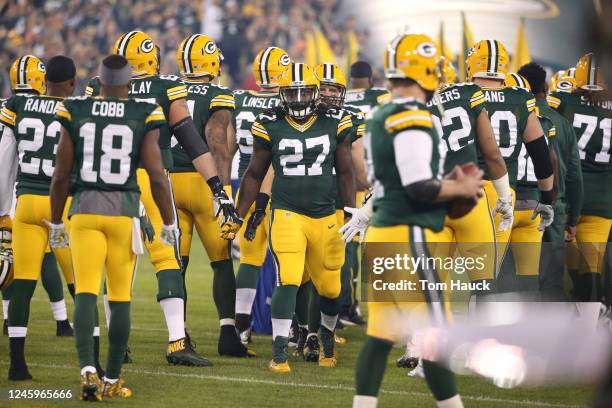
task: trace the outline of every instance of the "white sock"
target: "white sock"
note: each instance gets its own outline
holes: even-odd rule
[[[355,395],[353,399],[353,403],[352,407],[355,408],[376,408],[377,404],[377,397],[372,396],[356,395]]]
[[[272,318],[273,340],[278,336],[289,337],[290,328],[291,328],[292,319],[278,319]]]
[[[105,382],[106,382],[110,384],[113,384],[117,382],[119,380],[117,379],[111,379],[105,376],[103,377],[104,381]]]
[[[95,326],[94,328],[93,335],[95,337],[99,337],[100,335],[100,328],[99,326]]]
[[[590,329],[596,330],[598,320],[599,316],[601,303],[599,302],[577,302],[576,307],[578,310],[580,318],[583,322],[587,322]]]
[[[66,304],[63,298],[62,300],[55,302],[50,302],[54,318],[57,321],[64,321],[68,319],[66,305]]]
[[[8,320],[8,316],[9,300],[2,300],[2,304],[3,320]]]
[[[97,372],[95,367],[91,366],[86,366],[81,369],[81,375],[85,375],[87,373],[95,373]]]
[[[184,314],[184,299],[174,297],[164,299],[159,302],[164,314],[169,334],[169,342],[172,342],[182,338],[186,337],[185,331]]]
[[[111,310],[109,304],[108,296],[106,293],[103,297],[104,308],[106,320],[107,329],[108,329],[110,322],[111,314]]]
[[[229,318],[223,318],[225,319],[220,319],[220,326],[225,326],[227,325],[231,326],[235,326],[235,319]]]
[[[464,407],[461,399],[458,393],[456,395],[448,399],[441,401],[436,401],[437,405],[438,408],[462,408]]]
[[[8,334],[10,338],[25,337],[26,337],[27,333],[27,327],[17,326],[8,326]]]
[[[335,329],[338,318],[337,314],[332,316],[328,315],[325,314],[321,312],[321,325],[325,327],[329,330],[333,332]]]
[[[236,290],[236,301],[235,312],[238,314],[246,314],[250,315],[252,310],[252,306],[256,295],[256,289],[248,288],[240,288]]]

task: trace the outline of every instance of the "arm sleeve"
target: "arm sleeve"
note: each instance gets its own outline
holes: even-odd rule
[[[350,114],[345,114],[339,122],[337,129],[337,135],[338,143],[342,143],[345,139],[353,134],[353,122]]]
[[[573,226],[577,225],[582,208],[583,198],[583,182],[581,164],[576,138],[573,127],[565,120],[565,128],[569,142],[567,155],[568,159],[566,177],[566,200],[568,205],[567,212],[567,224]]]
[[[386,103],[391,100],[391,94],[388,92],[384,92],[379,95],[376,98],[377,103],[380,104]]]
[[[67,130],[71,130],[71,121],[72,119],[71,114],[66,105],[66,101],[60,102],[57,106],[55,113],[55,117],[58,122]]]
[[[235,100],[234,96],[230,90],[223,90],[213,97],[210,102],[209,106],[209,110],[211,113],[217,110],[222,109],[227,109],[231,111],[235,111]]]
[[[265,149],[271,151],[272,147],[271,139],[268,133],[263,124],[262,125],[259,121],[255,121],[251,128],[251,133],[253,136],[253,140]]]
[[[13,131],[10,127],[5,127],[0,142],[0,173],[4,175],[0,179],[0,216],[9,214],[11,210],[14,193],[14,189],[18,164],[17,146]]]
[[[16,113],[13,107],[13,100],[11,97],[4,105],[0,111],[0,122],[7,127],[13,129],[15,125],[16,119]]]
[[[167,96],[169,101],[171,102],[178,99],[185,98],[188,96],[187,87],[178,80],[175,80],[166,90]]]
[[[157,104],[154,109],[148,115],[145,120],[145,133],[153,129],[158,128],[166,124],[166,120],[162,108]]]
[[[476,119],[483,109],[486,109],[486,99],[481,89],[479,89],[473,93],[470,99],[470,108],[473,114]]]

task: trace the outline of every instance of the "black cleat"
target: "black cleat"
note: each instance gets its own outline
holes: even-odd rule
[[[27,365],[24,364],[23,366],[15,367],[11,366],[9,369],[8,375],[8,379],[11,381],[23,381],[30,380],[33,378],[32,377],[28,370]]]
[[[6,320],[4,320],[3,325],[3,334],[4,336],[8,336],[8,321]]]
[[[103,383],[99,378],[97,373],[89,372],[81,376],[81,392],[80,399],[84,401],[88,401],[92,402],[101,401],[102,399]]]
[[[316,333],[312,333],[308,335],[304,348],[303,355],[304,360],[308,362],[319,362],[319,341],[318,337]]]
[[[251,333],[251,316],[247,314],[236,314],[236,328],[238,331],[242,344],[246,346],[252,342]]]
[[[304,350],[308,333],[308,329],[305,327],[298,327],[298,334],[297,338],[296,349],[293,353],[294,356],[302,356],[303,358]]]
[[[133,363],[133,359],[131,357],[131,351],[129,347],[128,346],[124,354],[123,364],[129,364]]]
[[[255,357],[255,352],[249,349],[241,343],[240,338],[236,329],[233,325],[223,325],[221,327],[218,345],[218,352],[220,356],[245,357],[249,358],[251,357]]]
[[[340,313],[339,317],[339,321],[346,326],[362,326],[366,324],[366,321],[364,320],[356,307],[352,307]]]
[[[406,368],[411,370],[416,368],[418,364],[418,357],[412,357],[407,353],[402,356],[396,360],[396,366],[399,368]]]
[[[196,353],[192,344],[189,338],[187,337],[169,343],[166,358],[168,363],[176,365],[193,366],[213,366],[212,362]]]
[[[68,319],[61,321],[56,321],[56,336],[59,337],[74,337],[74,331]]]

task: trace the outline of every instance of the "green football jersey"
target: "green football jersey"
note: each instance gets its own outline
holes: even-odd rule
[[[521,141],[521,148],[518,159],[516,189],[516,200],[539,200],[540,196],[539,190],[532,160],[529,156],[525,143]],[[556,129],[552,121],[548,118],[544,116],[537,116],[544,132],[549,149],[554,149],[556,133]]]
[[[348,112],[351,116],[353,124],[353,130],[351,134],[351,144],[364,136],[365,128],[365,115],[360,108],[353,105],[344,105],[343,109]],[[345,205],[344,204],[341,199],[340,192],[336,185],[335,209],[343,209]]]
[[[4,132],[4,127],[5,127],[2,121],[0,121],[0,139],[1,141],[3,130]],[[1,98],[0,99],[0,111],[1,111],[5,104],[7,99]]]
[[[17,196],[24,194],[48,195],[51,179],[55,165],[55,156],[61,128],[60,123],[55,120],[55,108],[61,103],[62,99],[57,97],[28,94],[14,95],[7,100],[0,114],[0,122],[12,129],[17,143],[19,155],[19,166],[16,179],[17,185],[16,192]]]
[[[412,98],[405,98],[393,100],[376,108],[366,120],[365,146],[369,156],[372,157],[374,172],[374,214],[372,222],[373,226],[418,225],[438,232],[443,228],[446,209],[445,205],[426,203],[416,200],[408,195],[403,187],[399,172],[395,163],[395,154],[394,139],[400,133],[410,130],[417,130],[426,132],[432,140],[433,146],[430,164],[431,175],[437,176],[443,165],[441,161],[439,149],[440,139],[429,112],[426,106]],[[420,153],[414,152],[415,157]]]
[[[388,102],[391,98],[389,91],[385,88],[372,87],[368,89],[359,88],[347,90],[345,98],[345,104],[358,107],[364,114],[368,113],[376,106],[383,103]]]
[[[140,192],[136,178],[136,171],[140,158],[140,150],[146,134],[150,130],[164,127],[166,123],[162,108],[157,104],[135,98],[126,99],[91,97],[77,97],[66,99],[57,106],[56,118],[69,133],[74,144],[75,157],[74,164],[76,175],[73,187],[75,194],[69,214],[80,213],[91,213],[107,215],[139,216],[139,200]],[[105,204],[103,198],[110,196],[95,192],[109,193],[114,191],[113,201],[120,201]]]
[[[165,118],[169,119],[170,107],[171,103],[176,100],[187,97],[187,89],[178,76],[170,75],[152,75],[150,76],[132,78],[129,93],[130,97],[144,99],[152,103],[156,103],[162,107]],[[171,132],[167,123],[160,128],[160,135],[159,142],[164,166],[168,169],[172,169],[173,165],[173,161],[171,149]],[[86,96],[95,96],[99,95],[99,86],[97,78],[92,78],[86,88],[85,93]]]
[[[334,170],[335,166],[335,152],[337,144],[350,137],[353,131],[353,126],[350,114],[343,110],[331,110],[325,113],[315,113],[303,123],[298,123],[280,111],[280,110],[261,113],[253,124],[251,131],[255,142],[272,153],[272,165],[275,173],[272,188],[271,208],[290,210],[314,218],[324,217],[335,213],[335,197],[337,193]]]
[[[195,83],[184,80],[188,93],[187,100],[187,104],[190,114],[201,137],[205,139],[205,127],[207,122],[213,113],[220,109],[227,109],[233,111],[234,107],[234,98],[231,91],[228,88],[210,83]],[[195,172],[196,170],[189,157],[173,136],[172,141],[172,151],[174,166],[171,172]]]
[[[241,179],[249,164],[253,150],[253,137],[250,130],[257,116],[262,112],[276,109],[280,104],[280,99],[277,92],[265,91],[250,91],[238,90],[234,92],[236,107],[233,113],[233,120],[236,132],[236,140],[239,151],[238,175]]]
[[[477,119],[483,109],[486,109],[486,100],[482,91],[479,86],[472,83],[459,83],[442,88],[427,105],[437,129],[442,138],[441,147],[445,155],[444,173],[450,172],[455,166],[478,161],[477,128]],[[442,116],[438,106],[442,106],[444,114]]]
[[[535,97],[531,92],[523,88],[515,87],[507,87],[503,88],[481,88],[487,101],[486,106],[500,151],[505,161],[509,178],[510,186],[514,188],[516,184],[518,168],[518,159],[522,144],[521,142],[530,113],[535,110]],[[485,178],[490,179],[483,157],[479,153],[479,166],[485,170]]]
[[[612,132],[612,100],[591,101],[588,97],[580,92],[569,93],[565,92],[554,92],[547,98],[549,105],[558,111],[573,125],[576,134],[580,157],[584,184],[584,198],[582,214],[599,216],[612,219],[612,190],[608,187],[612,185],[612,162],[610,153]]]

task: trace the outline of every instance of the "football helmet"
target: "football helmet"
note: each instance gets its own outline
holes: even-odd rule
[[[319,86],[320,102],[326,107],[334,107],[338,108],[343,106],[346,92],[347,81],[340,67],[332,63],[323,63],[315,66],[315,75],[319,82]],[[335,90],[324,91],[322,87],[324,85],[331,88],[335,88]]]
[[[439,58],[438,50],[433,40],[428,36],[421,34],[401,34],[393,39],[388,45],[385,51],[384,60],[385,76],[390,79],[403,78],[408,78],[413,80],[419,84],[422,88],[428,91],[433,91],[439,86],[439,75],[437,66],[437,62]]]
[[[509,68],[509,56],[507,51],[503,44],[497,40],[489,39],[479,41],[473,46],[469,52],[466,60],[467,74],[469,79],[478,78],[504,80]]]
[[[575,68],[575,77],[576,87],[586,90],[593,91],[600,91],[604,89],[603,82],[603,73],[599,65],[599,61],[595,54],[589,53],[581,57]]]
[[[131,31],[119,37],[113,48],[113,53],[120,55],[126,58],[130,64],[132,69],[132,76],[135,77],[158,74],[159,70],[159,49],[150,36],[142,31]]]
[[[220,69],[223,58],[220,50],[212,38],[206,35],[200,34],[195,34],[185,38],[180,45],[177,51],[177,60],[181,76],[190,78],[195,77],[209,76],[213,78],[217,77],[220,73]]]
[[[574,77],[567,75],[563,76],[562,76],[557,80],[556,85],[556,90],[559,91],[572,93],[576,88],[576,80]]]
[[[279,86],[279,82],[280,78],[290,65],[291,61],[288,54],[282,49],[278,47],[267,47],[259,52],[253,62],[253,72],[257,85],[263,88],[271,88]]]
[[[298,119],[304,119],[313,113],[319,97],[318,81],[311,67],[303,63],[292,63],[286,71],[281,76],[279,82],[279,93],[281,105],[287,114],[293,118]]]
[[[441,84],[448,85],[452,84],[456,82],[457,74],[456,70],[451,61],[450,61],[442,55],[438,62],[438,68],[440,79]]]
[[[521,75],[517,73],[511,73],[506,75],[504,82],[504,86],[509,87],[517,87],[525,89],[531,91],[530,85],[526,78]]]
[[[25,55],[15,60],[11,66],[9,73],[11,85],[11,89],[16,93],[27,91],[34,91],[41,95],[45,94],[46,90],[46,82],[45,75],[46,71],[45,66],[41,60],[37,57],[32,55]]]

